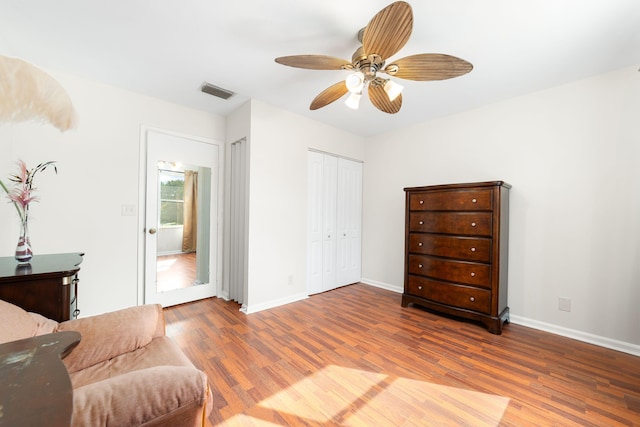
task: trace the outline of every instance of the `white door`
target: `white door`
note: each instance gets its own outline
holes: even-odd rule
[[[145,215],[145,284],[144,303],[158,303],[169,306],[216,295],[220,276],[219,265],[219,204],[220,167],[219,163],[221,144],[149,129],[146,133],[146,192]]]
[[[315,294],[323,291],[323,231],[323,173],[324,155],[320,153],[309,151],[308,154],[308,239],[307,262],[307,286],[309,294]]]
[[[336,279],[337,287],[358,282],[361,278],[361,219],[362,213],[361,209],[362,203],[362,163],[347,160],[340,158],[338,162],[337,209],[336,221],[337,225],[337,252]]]
[[[323,165],[323,206],[322,211],[323,237],[322,266],[322,287],[323,291],[327,291],[336,287],[336,257],[337,243],[336,214],[337,170],[337,157],[325,155]]]
[[[309,294],[327,291],[346,284],[354,283],[360,280],[361,252],[360,248],[362,164],[326,154],[310,151],[308,155],[308,244],[307,281]]]

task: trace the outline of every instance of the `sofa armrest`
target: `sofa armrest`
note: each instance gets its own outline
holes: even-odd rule
[[[111,427],[152,425],[157,426],[202,426],[212,407],[212,395],[209,388],[206,374],[194,368],[174,366],[157,366],[120,375],[75,389],[73,394],[73,426],[100,426]]]
[[[164,316],[160,304],[132,307],[99,315],[62,322],[58,325],[57,331],[64,331],[69,330],[79,332],[82,336],[80,343],[63,361],[68,371],[72,373],[125,353],[133,351],[146,345],[156,336],[163,336],[165,331]]]

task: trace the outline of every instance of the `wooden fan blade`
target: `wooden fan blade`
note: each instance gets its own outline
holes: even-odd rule
[[[376,14],[365,28],[362,40],[364,50],[367,55],[373,54],[377,54],[384,60],[388,58],[400,50],[407,42],[412,32],[413,20],[413,16],[411,6],[407,3],[403,1],[397,1],[386,7]]]
[[[339,70],[346,66],[346,67],[351,68],[351,62],[343,59],[322,55],[295,55],[291,56],[277,57],[275,61],[280,64],[298,68],[318,70]]]
[[[380,110],[386,113],[393,114],[397,113],[400,109],[402,105],[402,95],[400,94],[394,101],[390,101],[387,94],[384,89],[382,85],[374,85],[376,86],[370,84],[368,92],[369,97],[373,105]]]
[[[385,69],[389,70],[393,70],[395,64],[398,68],[397,72],[389,71],[388,74],[404,79],[420,81],[441,80],[448,79],[460,76],[470,72],[473,68],[472,64],[462,59],[453,56],[442,54],[418,54],[396,60]]]
[[[315,110],[323,107],[335,101],[344,95],[348,92],[345,81],[341,81],[329,87],[319,94],[312,102],[310,106],[310,110]]]

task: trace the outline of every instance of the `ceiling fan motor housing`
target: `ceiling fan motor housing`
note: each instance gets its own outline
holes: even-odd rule
[[[364,51],[362,46],[356,50],[352,56],[352,61],[353,69],[358,70],[365,75],[365,81],[370,81],[375,79],[377,72],[383,69],[385,62],[378,54],[371,54],[367,55]]]

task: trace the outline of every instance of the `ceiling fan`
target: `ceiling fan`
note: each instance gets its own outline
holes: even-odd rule
[[[351,61],[324,55],[298,55],[279,57],[275,59],[276,63],[298,68],[318,70],[350,70],[354,72],[345,79],[327,88],[312,101],[309,109],[314,110],[324,107],[350,92],[345,104],[357,110],[363,89],[367,88],[369,98],[375,107],[386,113],[394,114],[400,110],[402,103],[402,86],[385,77],[380,77],[379,73],[403,79],[418,81],[443,80],[460,76],[473,70],[472,64],[460,58],[443,54],[418,54],[387,62],[388,58],[398,52],[407,42],[412,32],[413,18],[411,6],[403,1],[396,1],[378,12],[364,28],[359,31],[358,40],[363,44],[353,53]]]

